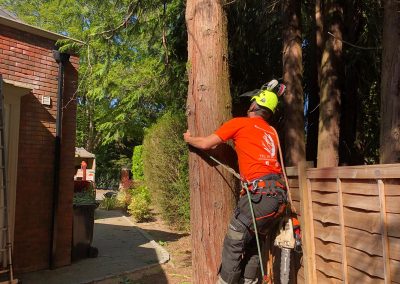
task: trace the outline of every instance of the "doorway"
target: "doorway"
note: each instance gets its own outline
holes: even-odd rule
[[[10,80],[0,78],[1,82],[1,88],[0,92],[3,96],[4,100],[4,139],[6,154],[6,172],[7,176],[6,180],[7,184],[7,195],[8,217],[8,221],[11,239],[11,243],[13,243],[14,236],[15,216],[16,193],[17,177],[18,155],[20,121],[20,113],[21,97],[31,92],[32,88],[26,84],[17,82]],[[4,242],[2,233],[0,235],[0,243]],[[6,258],[2,257],[2,264],[7,263]],[[4,220],[1,215],[4,212],[0,210],[0,221]],[[0,224],[1,228],[5,224]]]

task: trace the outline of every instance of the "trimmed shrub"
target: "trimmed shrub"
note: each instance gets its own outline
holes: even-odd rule
[[[131,191],[133,190],[121,189],[120,189],[117,194],[116,196],[117,206],[126,210],[129,205],[130,205],[132,196],[131,195]]]
[[[180,229],[188,230],[190,223],[190,196],[188,182],[188,151],[186,143],[183,140],[183,134],[186,129],[186,118],[183,112],[167,112],[149,129],[145,135],[143,145],[143,159],[145,183],[151,190],[157,203],[160,207],[162,217],[167,223]]]
[[[134,217],[137,222],[142,222],[147,220],[151,218],[151,209],[150,211],[151,197],[148,188],[145,186],[140,186],[132,190],[131,204],[128,207],[128,212]]]
[[[143,164],[143,154],[142,156],[143,150],[143,146],[141,145],[139,145],[134,147],[132,159],[132,172],[134,180],[142,180],[144,179]]]

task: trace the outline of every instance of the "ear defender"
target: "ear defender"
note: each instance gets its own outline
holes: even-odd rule
[[[282,96],[282,94],[283,96],[286,90],[286,86],[285,85],[280,83],[279,85],[278,83],[278,85],[274,87],[273,92],[277,94],[278,97]]]

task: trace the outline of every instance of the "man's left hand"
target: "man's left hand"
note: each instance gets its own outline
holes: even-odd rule
[[[189,130],[187,130],[183,135],[185,142],[187,142],[188,143],[191,136],[191,134]]]

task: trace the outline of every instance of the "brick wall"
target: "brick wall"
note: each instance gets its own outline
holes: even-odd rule
[[[130,170],[128,169],[121,169],[120,174],[119,189],[128,189],[132,188],[133,182],[133,181],[130,177]]]
[[[53,184],[55,122],[56,116],[58,77],[58,66],[53,57],[52,50],[56,48],[54,41],[0,25],[0,71],[4,79],[30,84],[34,86],[32,91],[21,98],[21,114],[19,144],[18,171],[15,218],[14,247],[14,263],[16,271],[23,272],[44,269],[49,267],[49,261],[51,237]],[[71,56],[70,61],[65,68],[64,87],[64,102],[62,130],[60,184],[56,265],[60,266],[70,264],[72,229],[72,207],[76,110],[76,101],[70,101],[76,90],[78,77],[77,70],[78,60],[77,56]],[[41,105],[41,96],[51,96],[51,106]]]

